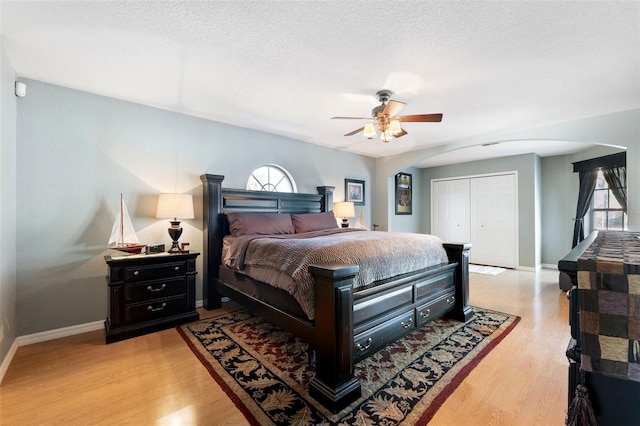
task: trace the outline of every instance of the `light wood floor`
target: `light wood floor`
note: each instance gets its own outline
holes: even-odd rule
[[[97,331],[19,348],[0,388],[0,425],[39,425],[54,424],[87,425],[246,425],[246,420],[194,356],[174,328],[165,331],[108,345],[104,344],[103,332]],[[508,271],[496,276],[471,274],[471,304],[521,316],[521,322],[471,373],[439,410],[430,425],[563,425],[567,400],[567,361],[564,354],[569,338],[568,303],[564,293],[558,289],[557,271],[543,270],[539,272]],[[221,313],[201,311],[201,318]]]

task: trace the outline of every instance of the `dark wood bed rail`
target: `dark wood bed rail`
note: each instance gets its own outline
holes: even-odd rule
[[[300,213],[308,213],[332,210],[334,187],[328,186],[317,187],[319,194],[292,194],[225,189],[221,187],[224,175],[202,175],[201,179],[204,186],[204,305],[206,309],[221,307],[221,296],[225,295],[241,303],[260,315],[309,342],[316,352],[316,373],[309,386],[310,395],[334,412],[341,410],[361,395],[361,387],[354,375],[354,364],[356,359],[365,356],[363,352],[356,355],[354,351],[354,307],[368,303],[365,299],[373,297],[383,299],[385,295],[364,296],[363,301],[354,301],[354,280],[360,268],[356,265],[333,264],[325,265],[310,265],[309,270],[316,284],[315,321],[304,320],[281,310],[223,283],[219,278],[223,237],[228,230],[224,213],[230,211]],[[431,280],[455,283],[455,297],[438,294],[436,302],[445,305],[441,312],[447,312],[455,319],[467,322],[474,314],[469,305],[468,287],[469,283],[468,269],[470,244],[444,244],[450,264],[433,267],[415,274],[389,280],[405,292],[410,291],[412,301],[402,309],[406,312],[418,312],[426,299],[418,294]],[[398,310],[393,299],[386,299],[382,313],[372,321],[377,324],[384,318],[395,315]],[[372,350],[377,350],[389,341],[384,340],[373,345]],[[381,285],[375,292],[386,293]],[[358,320],[361,328],[363,323]]]

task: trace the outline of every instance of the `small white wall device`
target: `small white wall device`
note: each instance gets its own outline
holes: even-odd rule
[[[26,95],[26,85],[25,83],[16,81],[15,84],[15,95],[18,97],[25,97]]]

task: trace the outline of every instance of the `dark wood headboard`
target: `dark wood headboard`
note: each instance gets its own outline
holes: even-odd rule
[[[218,275],[218,268],[221,263],[222,245],[222,239],[228,232],[228,226],[224,212],[231,212],[300,213],[313,213],[329,211],[333,210],[333,186],[317,186],[318,194],[290,193],[255,191],[222,188],[222,182],[225,176],[206,174],[200,177],[203,184],[203,213],[204,219],[203,240],[203,304],[206,309],[212,309],[220,307],[220,295],[215,292],[215,286]]]

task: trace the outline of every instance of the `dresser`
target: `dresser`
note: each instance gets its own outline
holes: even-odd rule
[[[196,259],[199,253],[191,253],[175,254],[162,253],[158,254],[125,256],[120,257],[104,256],[108,269],[107,281],[109,290],[109,316],[105,321],[106,344],[164,329],[186,322],[198,320],[199,315],[195,308],[195,293]]]
[[[569,364],[569,374],[568,405],[573,400],[577,384],[582,384],[587,387],[594,414],[598,425],[640,425],[640,319],[640,232],[599,231],[594,233],[586,240],[587,244],[578,244],[558,265],[560,272],[568,275],[574,286],[569,292],[570,341],[566,353]]]

